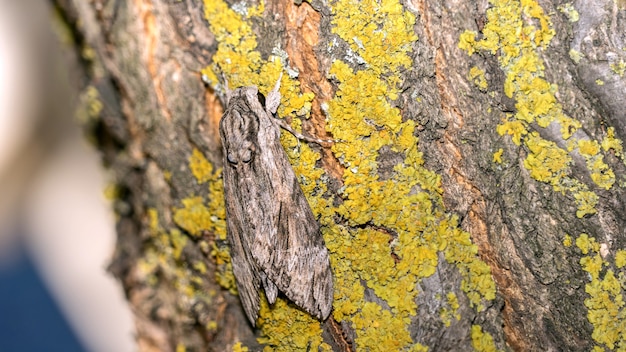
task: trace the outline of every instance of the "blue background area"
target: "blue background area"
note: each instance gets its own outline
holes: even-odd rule
[[[22,252],[17,260],[6,266],[0,266],[0,352],[55,352],[59,351],[68,352],[86,351],[79,341],[62,315],[43,283],[32,262],[28,256]]]

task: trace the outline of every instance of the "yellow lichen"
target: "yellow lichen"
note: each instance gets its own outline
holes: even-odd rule
[[[589,253],[589,251],[598,251],[599,249],[599,245],[595,240],[594,238],[590,238],[588,235],[583,233],[576,240],[576,244],[577,246],[581,251],[585,255]]]
[[[577,64],[579,63],[583,56],[580,52],[574,49],[571,49],[568,54],[569,54],[569,57]]]
[[[199,239],[205,232],[213,234],[216,239],[224,240],[226,236],[225,209],[223,195],[223,185],[221,177],[221,170],[214,171],[213,167],[199,150],[194,149],[189,159],[189,168],[199,184],[207,184],[210,198],[207,203],[203,197],[198,196],[182,199],[183,208],[174,208],[173,221],[190,235]],[[230,254],[227,247],[219,247],[214,243],[204,245],[208,247],[212,245],[211,254],[217,264],[216,279],[220,285],[234,292],[236,291],[230,261]],[[206,270],[203,263],[195,263],[194,268],[199,271]]]
[[[483,332],[481,326],[477,325],[472,325],[471,330],[472,345],[475,350],[482,352],[493,352],[498,351],[494,344],[493,337],[487,332]]]
[[[529,153],[524,161],[524,166],[530,171],[530,175],[537,180],[551,184],[558,190],[561,186],[561,181],[568,171],[568,166],[571,161],[571,159],[566,151],[557,147],[554,142],[549,141],[542,138],[536,132],[532,132],[526,144],[529,149]]]
[[[74,115],[77,120],[82,124],[86,124],[97,119],[101,112],[104,107],[100,97],[99,92],[95,86],[90,85],[80,94],[78,108]]]
[[[271,310],[263,295],[262,297],[260,308],[260,316],[258,322],[264,331],[264,336],[258,339],[259,342],[266,345],[264,351],[298,351],[309,350],[316,351],[321,347],[322,349],[326,348],[321,336],[322,330],[319,321],[313,318],[305,312],[289,304],[281,298],[278,298]]]
[[[503,149],[501,148],[493,154],[493,162],[500,164],[502,163],[502,159]]]
[[[512,140],[516,145],[520,145],[522,137],[528,133],[525,125],[520,121],[506,121],[496,127],[496,130],[501,136],[508,135],[512,136]]]
[[[572,237],[570,235],[566,234],[564,237],[563,244],[566,247],[570,247],[572,244]]]
[[[606,151],[613,150],[616,156],[621,157],[623,156],[623,152],[622,141],[616,138],[615,137],[615,132],[614,127],[609,127],[607,130],[607,136],[602,140],[601,145],[603,150]]]
[[[182,300],[204,301],[209,305],[213,294],[200,291],[199,289],[207,279],[198,275],[198,270],[204,267],[203,263],[197,262],[193,269],[187,264],[187,260],[184,256],[186,246],[189,242],[188,236],[177,228],[173,228],[168,231],[162,227],[158,217],[159,211],[154,208],[149,208],[147,212],[147,227],[150,231],[150,236],[144,244],[145,248],[144,254],[137,263],[137,267],[141,272],[144,279],[143,284],[159,289],[159,286],[166,285],[172,294],[180,296]]]
[[[566,4],[558,6],[559,11],[560,11],[565,14],[570,22],[577,22],[579,19],[579,14],[578,12],[571,3],[566,3]]]
[[[458,312],[458,308],[460,307],[457,296],[454,292],[449,292],[446,296],[446,303],[440,311],[440,317],[445,326],[448,327],[450,326],[453,318],[458,321],[461,317]]]
[[[589,190],[589,186],[569,175],[570,149],[563,149],[553,142],[546,140],[535,132],[529,134],[529,127],[536,123],[539,128],[546,128],[552,124],[560,125],[561,137],[566,140],[571,138],[581,127],[581,123],[565,115],[555,96],[558,87],[545,79],[544,66],[539,52],[546,48],[554,34],[550,19],[535,0],[508,0],[502,1],[490,0],[492,7],[487,10],[487,22],[484,27],[481,40],[476,40],[477,33],[465,31],[459,38],[459,47],[471,54],[479,50],[489,51],[493,54],[499,53],[498,60],[506,76],[503,88],[505,94],[515,100],[517,112],[514,116],[509,116],[496,128],[499,135],[510,135],[516,145],[524,144],[530,151],[524,163],[531,176],[538,181],[551,184],[556,192],[571,192],[578,206],[577,217],[595,213],[598,195]],[[587,155],[587,166],[593,182],[604,189],[610,189],[615,181],[614,173],[603,161],[602,156],[588,148],[599,145],[594,141],[586,141],[596,145],[582,145],[581,154]],[[570,16],[570,20],[575,20],[577,14],[571,5],[567,4],[560,8]],[[580,59],[579,53],[571,50],[570,55],[577,63]]]
[[[600,244],[592,237],[582,233],[576,240],[576,244],[584,256],[580,259],[581,268],[588,273],[590,282],[585,285],[585,292],[590,296],[583,301],[587,309],[587,318],[593,326],[592,338],[598,343],[611,350],[615,349],[622,350],[626,347],[626,312],[623,295],[623,288],[620,282],[624,280],[623,272],[617,277],[612,269],[602,269],[611,264],[603,259],[600,253]],[[615,256],[615,266],[620,270],[626,263],[626,251],[618,250]],[[595,349],[605,350],[597,345]]]
[[[117,184],[110,183],[105,186],[105,187],[102,193],[103,193],[104,198],[108,201],[113,201],[119,199],[120,193],[120,189]]]
[[[619,62],[612,63],[611,62],[610,67],[614,73],[615,73],[621,77],[624,77],[624,75],[626,72],[626,62],[622,59],[621,58]]]
[[[215,179],[216,175],[214,173],[213,166],[204,156],[199,150],[194,148],[191,155],[189,159],[189,166],[192,173],[196,179],[200,184],[207,182],[210,180]]]
[[[472,244],[467,233],[459,230],[455,219],[446,213],[441,198],[440,177],[423,167],[422,155],[417,148],[414,120],[403,121],[400,111],[390,103],[399,95],[402,70],[411,63],[408,53],[415,38],[412,27],[416,19],[395,1],[359,1],[344,0],[334,3],[333,32],[348,43],[355,54],[363,60],[364,65],[355,69],[343,61],[334,60],[329,73],[339,82],[335,98],[328,103],[328,126],[334,137],[346,141],[333,146],[334,153],[346,169],[343,179],[342,202],[337,208],[316,210],[321,213],[332,210],[358,229],[345,228],[328,221],[325,234],[335,275],[335,294],[334,315],[336,319],[350,321],[356,332],[355,344],[364,349],[386,350],[421,349],[426,348],[411,341],[408,331],[411,316],[416,314],[415,296],[419,293],[415,288],[418,281],[435,273],[438,263],[438,252],[443,251],[445,259],[458,266],[464,278],[462,289],[479,310],[482,300],[495,298],[495,285],[491,279],[489,267],[478,259],[476,246]],[[395,166],[390,179],[380,180],[377,168],[378,150],[385,146],[406,156],[403,162]],[[365,300],[363,283],[388,304],[389,309]],[[392,238],[388,232],[360,226],[369,224],[394,231],[398,238]],[[391,250],[388,243],[393,240]]]
[[[195,270],[202,274],[206,274],[207,273],[207,269],[205,264],[202,262],[195,262],[193,265],[194,270]]]
[[[473,82],[480,90],[484,91],[488,88],[488,84],[485,77],[485,71],[475,66],[470,69],[469,74],[469,79],[473,81]]]
[[[488,266],[478,258],[476,245],[472,244],[468,233],[461,231],[455,218],[444,211],[440,176],[424,168],[415,133],[416,123],[411,120],[403,121],[400,111],[390,103],[399,97],[402,78],[401,72],[411,65],[410,51],[416,38],[413,29],[415,17],[396,0],[364,1],[340,0],[332,4],[334,33],[348,44],[361,65],[357,71],[339,59],[333,62],[329,72],[339,83],[336,95],[328,104],[328,128],[341,143],[335,143],[332,150],[345,168],[341,195],[344,200],[337,206],[323,196],[326,189],[323,170],[314,168],[319,155],[286,133],[281,140],[314,213],[318,215],[331,257],[335,283],[334,317],[352,324],[356,332],[355,344],[364,349],[424,351],[426,347],[412,341],[408,329],[410,318],[416,314],[416,285],[420,279],[432,275],[438,264],[438,252],[443,251],[445,259],[458,267],[464,279],[461,288],[476,308],[482,309],[482,301],[495,298],[495,286]],[[219,44],[213,64],[202,71],[211,84],[218,86],[218,75],[224,73],[231,87],[256,84],[265,93],[271,88],[281,68],[278,60],[263,61],[255,50],[256,39],[244,15],[233,11],[221,1],[205,1],[205,15]],[[289,336],[288,345],[295,349],[318,344],[323,350],[330,347],[319,343],[319,323],[297,310],[279,300],[273,308],[262,307],[259,322],[264,335],[259,341],[276,348]],[[297,83],[283,75],[279,116],[308,112],[313,98],[312,94],[301,94]],[[208,221],[201,200],[191,198],[184,201],[176,221],[192,233],[213,225]],[[377,168],[378,150],[385,146],[405,156],[404,162],[395,166],[390,180],[380,180]],[[388,304],[386,308],[365,299],[363,283]],[[334,219],[339,215],[356,228],[335,224]],[[369,223],[397,234],[390,249],[390,232],[371,228]],[[299,128],[299,119],[293,119],[293,125]],[[217,260],[223,257],[215,248]],[[448,302],[454,308],[454,299]]]
[[[235,352],[247,352],[249,351],[248,347],[242,345],[241,342],[237,342],[233,347],[232,351]]]
[[[596,213],[595,205],[598,203],[598,197],[596,193],[589,191],[585,190],[581,190],[574,193],[574,199],[577,206],[576,216],[579,218],[585,217],[584,216]]]
[[[459,38],[459,42],[458,47],[463,50],[467,52],[470,55],[474,54],[476,45],[476,41],[475,39],[477,34],[476,32],[467,30],[462,33]]]
[[[171,229],[169,236],[173,251],[173,259],[180,259],[181,254],[183,250],[187,243],[187,237],[177,229]]]
[[[202,235],[202,231],[211,229],[215,227],[214,215],[210,211],[204,204],[204,201],[202,197],[193,197],[182,200],[183,208],[176,209],[174,212],[174,220],[177,224],[179,226],[187,231],[191,236],[198,237]]]
[[[620,269],[626,266],[626,250],[618,250],[615,255],[615,263],[616,267]]]
[[[596,278],[586,285],[585,290],[590,297],[585,300],[585,305],[588,309],[587,317],[589,321],[594,327],[592,338],[597,342],[605,345],[612,350],[616,348],[622,351],[626,346],[626,324],[624,323],[626,318],[626,310],[624,310],[624,302],[621,285],[610,268],[602,279]]]

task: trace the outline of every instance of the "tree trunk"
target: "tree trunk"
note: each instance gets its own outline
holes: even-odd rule
[[[626,2],[605,0],[566,2],[541,0],[443,1],[245,1],[55,0],[62,19],[71,28],[85,73],[83,114],[115,182],[114,207],[118,215],[118,246],[110,269],[122,283],[135,316],[140,351],[261,350],[265,345],[278,350],[436,351],[501,350],[534,351],[578,351],[626,349],[626,313],[622,293],[626,286],[626,166],[621,142],[626,136]],[[266,95],[283,71],[279,116],[306,135],[335,141],[331,147],[298,141],[289,133],[282,133],[282,142],[320,226],[331,257],[335,288],[332,317],[322,323],[281,297],[271,308],[264,302],[256,329],[247,321],[236,292],[227,242],[221,168],[223,158],[218,130],[225,87],[257,86]]]

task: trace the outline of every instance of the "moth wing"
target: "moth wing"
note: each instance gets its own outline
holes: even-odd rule
[[[294,210],[287,207],[281,207],[278,218],[278,228],[279,238],[288,239],[277,244],[275,251],[275,260],[269,269],[261,265],[262,270],[269,270],[269,275],[274,281],[277,286],[288,298],[313,315],[326,320],[332,308],[333,294],[333,282],[328,251],[326,247],[317,222],[304,195],[301,190],[294,175],[294,185],[297,189],[295,202],[290,203],[290,208],[296,202],[295,217]]]
[[[274,304],[276,300],[278,294],[278,290],[276,285],[270,280],[264,272],[261,272],[262,283],[263,285],[267,300],[269,304]]]
[[[249,241],[247,234],[248,229],[242,220],[246,218],[242,213],[245,206],[242,202],[242,198],[236,194],[240,189],[237,187],[230,187],[226,186],[224,190],[225,194],[227,217],[227,235],[231,250],[231,262],[235,279],[241,302],[247,317],[254,326],[258,317],[259,307],[259,299],[260,278],[259,271],[254,260],[250,258]],[[237,185],[239,176],[234,171],[226,167],[223,170],[223,176],[225,181],[225,185]]]
[[[268,188],[265,193],[271,196],[273,201],[265,206],[263,218],[270,222],[261,229],[256,229],[264,232],[253,237],[254,242],[251,246],[251,253],[261,271],[267,276],[267,280],[272,282],[292,301],[311,314],[321,319],[328,317],[332,308],[333,292],[333,283],[328,251],[319,230],[319,226],[302,191],[284,150],[278,140],[278,132],[266,114],[259,132],[259,142],[263,151],[263,169],[267,171],[265,182]],[[264,285],[266,293],[271,290],[271,285]]]

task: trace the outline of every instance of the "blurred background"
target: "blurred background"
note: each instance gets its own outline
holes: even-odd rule
[[[106,271],[115,243],[114,217],[103,195],[107,180],[105,170],[101,167],[98,154],[86,141],[74,116],[77,93],[70,88],[72,66],[67,58],[68,48],[63,48],[58,38],[58,26],[50,3],[39,0],[0,0],[0,351],[136,351],[133,335],[133,322],[120,284]]]

